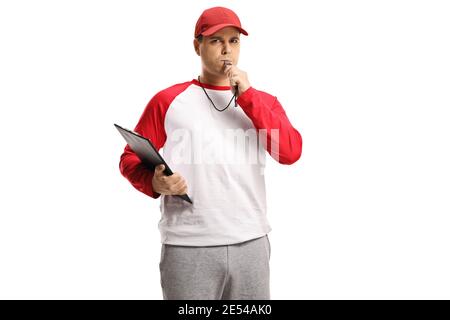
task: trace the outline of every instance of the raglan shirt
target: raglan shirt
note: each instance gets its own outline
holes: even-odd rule
[[[207,92],[216,107],[221,109],[229,103],[233,96],[229,86],[218,86],[200,83],[195,79],[189,81],[177,84],[160,91],[152,97],[143,112],[134,131],[151,140],[158,151],[163,147],[163,157],[173,172],[177,172],[186,179],[188,189],[187,193],[194,204],[191,204],[178,197],[159,194],[152,189],[152,180],[154,172],[143,165],[135,153],[126,145],[119,164],[121,173],[136,189],[153,198],[161,198],[160,206],[161,216],[158,226],[161,236],[161,243],[175,245],[200,246],[226,245],[242,242],[262,236],[271,231],[266,212],[266,194],[264,174],[266,152],[281,164],[291,164],[299,160],[302,150],[302,136],[291,124],[283,108],[277,98],[263,91],[250,87],[237,98],[237,108],[233,102],[222,112],[216,111],[203,89]]]

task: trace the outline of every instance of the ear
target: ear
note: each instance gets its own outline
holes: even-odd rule
[[[200,44],[198,40],[196,39],[193,40],[194,49],[198,56],[200,56],[200,50],[199,48]]]

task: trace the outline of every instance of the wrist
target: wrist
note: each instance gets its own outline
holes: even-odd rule
[[[238,97],[248,90],[250,87],[250,85],[247,85],[239,87],[238,94],[236,97]]]

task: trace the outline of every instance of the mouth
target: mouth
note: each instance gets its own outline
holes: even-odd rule
[[[224,64],[225,65],[232,65],[233,64],[231,60],[221,60]]]

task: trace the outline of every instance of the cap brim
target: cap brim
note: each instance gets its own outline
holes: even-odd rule
[[[248,35],[247,31],[240,27],[233,24],[219,24],[208,29],[201,33],[201,34],[205,36],[209,36],[222,29],[226,27],[233,27],[237,28],[240,32],[241,33],[247,36],[249,36]]]

